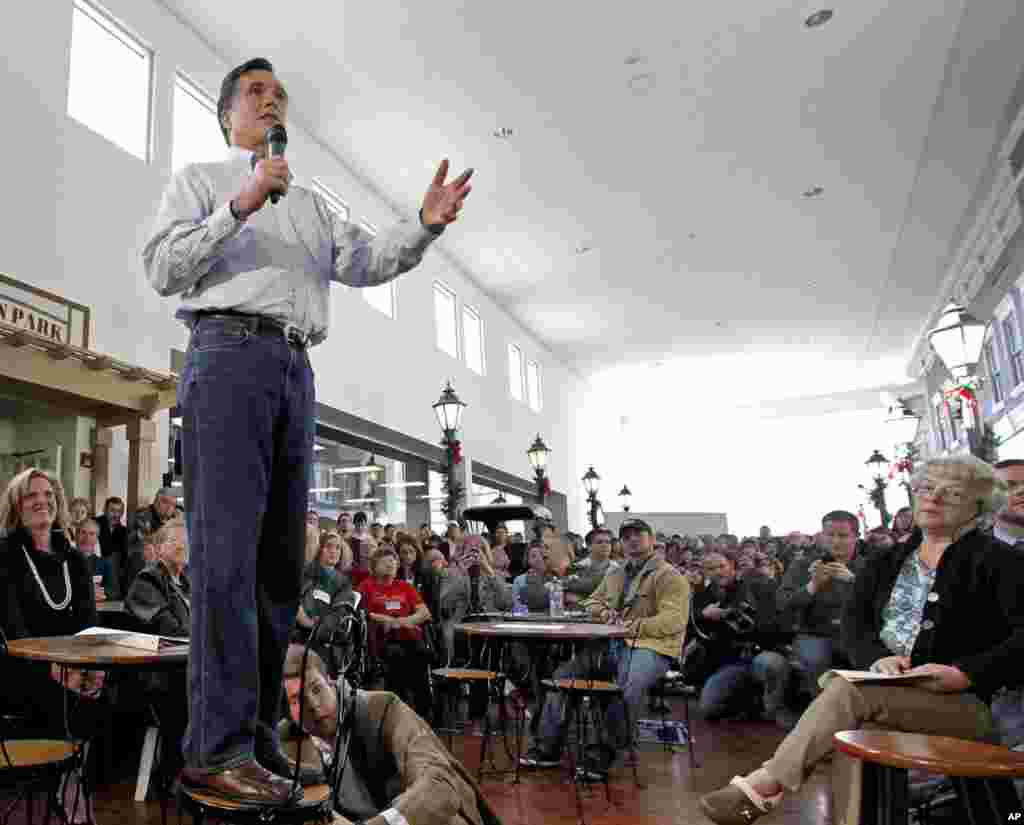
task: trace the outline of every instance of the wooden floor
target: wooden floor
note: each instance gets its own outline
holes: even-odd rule
[[[769,756],[784,734],[774,724],[753,722],[723,722],[712,724],[694,721],[699,768],[691,773],[686,752],[670,753],[646,744],[640,752],[640,777],[646,788],[635,788],[631,771],[620,763],[612,772],[612,804],[607,803],[603,785],[584,790],[583,811],[587,825],[705,825],[709,821],[700,813],[697,803],[699,796],[728,782],[738,772],[745,772],[757,766]],[[574,792],[564,770],[523,770],[520,785],[512,784],[512,777],[484,776],[483,793],[507,825],[575,825],[578,821]],[[788,797],[781,808],[765,820],[766,825],[830,825],[827,766],[812,777],[798,795]],[[98,789],[96,811],[98,825],[129,823],[156,825],[162,820],[157,802],[134,803],[134,778]],[[474,770],[478,764],[480,739],[475,737],[455,738],[454,751]],[[168,823],[178,824],[177,811],[172,807]],[[497,759],[500,768],[509,764],[502,752]]]

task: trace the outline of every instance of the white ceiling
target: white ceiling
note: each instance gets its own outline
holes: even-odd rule
[[[483,286],[566,362],[584,374],[633,363],[680,363],[712,353],[777,362],[820,355],[838,367],[880,365],[861,382],[901,381],[909,345],[936,300],[943,262],[984,165],[1024,60],[1018,37],[1005,36],[1014,0],[865,0],[825,3],[837,12],[829,25],[809,31],[802,20],[819,5],[781,0],[718,0],[714,3],[638,0],[628,3],[377,0],[370,2],[294,0],[270,14],[247,0],[163,0],[231,63],[258,55],[270,57],[289,88],[296,117],[391,200],[413,212],[440,156],[476,169],[475,188],[462,218],[443,242]],[[965,118],[957,107],[965,88],[981,89]],[[802,191],[823,186],[824,196],[805,200]],[[502,126],[514,132],[508,141],[492,136]]]

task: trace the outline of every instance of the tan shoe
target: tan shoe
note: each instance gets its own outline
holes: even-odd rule
[[[704,814],[717,825],[748,825],[768,813],[781,797],[781,795],[764,800],[766,809],[759,808],[740,786],[736,777],[730,784],[701,798],[700,807]]]

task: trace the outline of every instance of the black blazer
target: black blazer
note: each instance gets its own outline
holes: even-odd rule
[[[972,691],[986,702],[1002,686],[1013,686],[1024,681],[1024,606],[1024,555],[973,529],[947,548],[940,561],[932,590],[935,599],[925,602],[921,628],[911,654],[912,666],[931,663],[954,665],[972,679]],[[855,581],[853,593],[844,605],[841,623],[842,646],[857,668],[866,669],[880,658],[893,655],[880,640],[883,613],[905,559],[921,545],[920,536],[876,555],[867,562]]]

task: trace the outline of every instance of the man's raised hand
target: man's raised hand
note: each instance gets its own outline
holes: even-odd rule
[[[465,199],[469,194],[472,187],[468,182],[473,173],[473,168],[468,169],[452,181],[446,183],[449,167],[448,159],[443,159],[424,197],[422,205],[422,223],[426,226],[446,225],[456,221]]]

